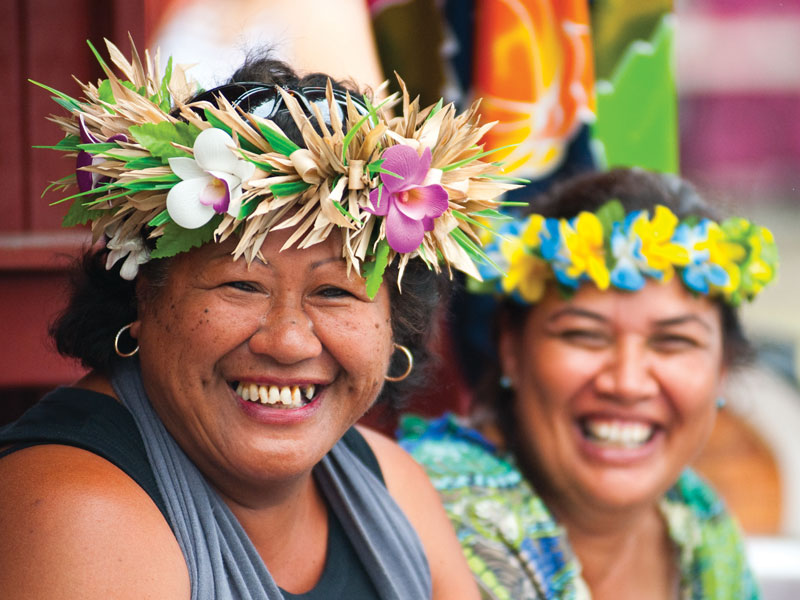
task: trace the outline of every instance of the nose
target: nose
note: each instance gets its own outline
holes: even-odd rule
[[[281,305],[271,307],[262,319],[260,327],[250,338],[248,344],[251,351],[256,354],[268,355],[280,364],[294,364],[319,355],[322,350],[322,345],[314,330],[313,322],[301,307]]]
[[[637,343],[635,339],[621,338],[617,343],[607,362],[594,381],[597,392],[604,396],[626,403],[634,403],[654,397],[658,392],[658,383],[654,373],[650,355],[645,345]]]

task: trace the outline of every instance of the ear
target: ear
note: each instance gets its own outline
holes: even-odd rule
[[[518,348],[519,342],[518,335],[512,328],[508,326],[507,320],[503,319],[499,325],[498,346],[498,357],[502,375],[509,377],[513,385],[519,381],[519,355]]]
[[[141,321],[138,319],[131,323],[129,331],[130,336],[134,339],[138,339],[141,326]]]

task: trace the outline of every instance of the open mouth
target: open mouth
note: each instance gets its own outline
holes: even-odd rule
[[[608,447],[623,448],[638,448],[649,442],[653,437],[656,431],[655,425],[638,421],[629,421],[614,419],[587,417],[579,421],[581,431],[586,439],[596,444]]]
[[[312,384],[297,386],[260,385],[253,383],[233,382],[231,386],[239,397],[246,401],[263,404],[275,408],[282,408],[289,409],[300,408],[312,402],[323,387]]]

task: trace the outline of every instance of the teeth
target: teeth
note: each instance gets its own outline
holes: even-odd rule
[[[302,389],[298,386],[287,386],[279,387],[274,385],[268,386],[260,386],[254,383],[246,384],[239,383],[236,388],[236,392],[242,399],[263,404],[285,407],[296,408],[302,407],[305,403],[304,398],[309,401],[314,397],[315,391],[315,385],[306,385]]]
[[[630,448],[639,446],[649,440],[653,432],[653,426],[638,422],[595,420],[586,420],[584,429],[590,438],[605,444]]]

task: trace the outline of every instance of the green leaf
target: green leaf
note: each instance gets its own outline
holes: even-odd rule
[[[431,110],[425,120],[426,122],[429,120],[437,113],[442,109],[443,105],[443,98],[440,98],[436,104]]]
[[[110,104],[116,104],[116,100],[113,94],[112,88],[110,82],[111,81],[107,79],[102,81],[98,88],[98,95],[101,100]]]
[[[81,200],[78,200],[73,203],[62,221],[62,226],[66,228],[85,224],[91,220],[93,216],[92,211],[88,206],[81,202]]]
[[[171,221],[171,219],[166,208],[155,217],[148,222],[148,226],[153,227],[157,227]]]
[[[501,150],[517,146],[517,144],[510,144],[482,152],[452,164],[444,166],[441,170],[445,172],[455,169],[470,163],[471,162],[497,152]]]
[[[374,299],[380,287],[387,264],[390,248],[387,241],[383,238],[379,243],[375,253],[375,261],[364,263],[364,276],[366,279],[366,288],[367,294],[370,299]]]
[[[200,131],[196,126],[182,122],[171,123],[166,121],[157,123],[148,123],[128,128],[131,134],[137,142],[149,151],[152,155],[166,160],[171,157],[179,157],[190,156],[190,154],[171,145],[174,142],[191,148]]]
[[[311,185],[304,181],[294,181],[292,182],[279,183],[269,186],[270,189],[275,196],[280,196],[282,197],[289,196],[303,192]]]
[[[260,203],[262,197],[253,198],[242,204],[238,215],[238,219],[243,220],[250,216],[253,213]]]
[[[166,163],[162,160],[155,157],[136,157],[138,158],[121,157],[109,155],[111,157],[126,162],[126,167],[130,170],[140,170],[162,166]]]
[[[459,228],[455,228],[449,233],[455,240],[467,253],[476,263],[484,262],[495,268],[498,272],[502,273],[502,271],[496,263]]]
[[[115,149],[119,149],[119,147],[116,143],[112,142],[100,142],[96,143],[81,143],[76,146],[77,149],[86,151],[92,154],[98,154],[103,153],[109,150]]]
[[[487,208],[480,211],[475,212],[474,214],[481,217],[503,221],[511,221],[515,219],[511,216],[491,208]]]
[[[215,116],[208,109],[204,109],[204,114],[207,121],[212,124],[214,128],[220,129],[232,136],[233,132],[231,128]],[[239,143],[242,148],[254,153],[261,153],[261,150],[255,146],[242,136],[237,133],[237,138]]]
[[[108,66],[105,62],[102,57],[93,45],[90,40],[87,39],[86,41],[92,52],[96,58],[98,62],[103,68],[105,70],[109,70]]]
[[[498,234],[492,227],[485,224],[465,214],[456,211],[452,211],[453,216],[460,220],[467,222],[475,226],[479,227],[496,235]]]
[[[151,258],[167,258],[200,246],[212,240],[214,231],[222,219],[222,215],[216,215],[205,225],[196,229],[186,229],[181,227],[173,222],[168,223],[165,227],[164,234],[157,239],[155,248],[151,254]]]
[[[56,144],[54,148],[71,151],[75,149],[82,139],[77,135],[66,135],[66,136]]]
[[[300,147],[289,139],[288,137],[259,122],[257,124],[260,132],[274,150],[279,153],[288,156],[293,152],[299,149]]]
[[[341,213],[352,221],[360,227],[362,227],[363,223],[357,219],[342,206],[340,202],[333,200],[333,204],[339,211]]]
[[[378,110],[392,98],[385,98],[376,108],[371,104],[365,96],[364,97],[366,106],[368,107],[369,112],[360,119],[352,126],[343,139],[342,162],[347,166],[346,154],[349,144],[363,124],[371,118],[373,125],[378,122],[377,110]]]
[[[79,111],[82,107],[81,103],[67,95],[46,85],[29,78],[29,82],[46,90],[55,95],[52,99],[65,108],[70,112]]]
[[[603,228],[604,237],[609,237],[612,231],[614,223],[622,223],[625,219],[625,209],[619,200],[613,199],[602,205],[595,213]]]

